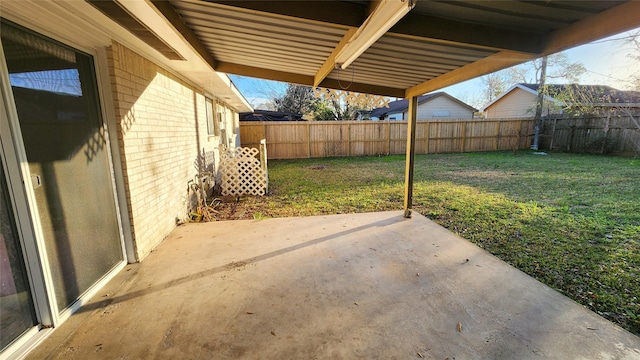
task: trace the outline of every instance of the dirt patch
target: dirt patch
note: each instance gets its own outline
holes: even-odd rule
[[[239,199],[235,197],[224,197],[220,199],[220,203],[216,207],[216,212],[215,219],[219,221],[226,220],[237,220],[258,219],[266,217],[269,217],[267,202],[267,197],[259,197],[244,197]]]
[[[313,170],[324,170],[330,167],[328,166],[330,165],[322,164],[318,164],[314,165],[305,166],[302,168]]]

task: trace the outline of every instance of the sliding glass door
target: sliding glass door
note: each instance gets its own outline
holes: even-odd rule
[[[43,269],[42,284],[31,288],[34,292],[53,295],[48,297],[50,314],[61,314],[85,294],[97,283],[124,261],[107,139],[100,110],[94,65],[92,56],[2,19],[0,35],[5,66],[0,75],[7,86],[3,86],[3,103],[12,110],[1,120],[17,131],[2,133],[2,149],[12,145],[16,152],[10,156],[2,152],[3,166],[0,188],[1,263],[0,312],[0,344],[3,349],[26,331],[38,325],[38,302],[33,300],[26,271],[35,260]],[[30,188],[22,188],[27,196],[21,200],[37,215],[35,219],[27,216],[17,218],[12,209],[7,184],[28,184]],[[20,222],[32,225],[34,238],[32,242],[37,256],[26,257],[15,230]],[[3,165],[9,163],[16,169],[23,168],[23,176],[31,179],[30,184],[8,176]]]
[[[13,202],[10,195],[3,164],[0,161],[0,322],[1,326],[0,333],[0,351],[3,350],[22,334],[37,325],[36,317],[23,255],[21,243],[17,230],[13,208]]]

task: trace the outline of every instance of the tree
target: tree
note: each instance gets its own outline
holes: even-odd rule
[[[283,95],[273,99],[276,111],[302,114],[304,119],[309,120],[354,120],[359,118],[359,114],[367,110],[371,110],[372,106],[362,106],[350,104],[341,98],[332,99],[320,98],[315,98],[312,87],[290,84],[289,83],[286,90]]]
[[[509,87],[517,83],[540,84],[541,74],[545,73],[545,79],[550,81],[559,80],[564,83],[575,83],[579,81],[580,76],[586,72],[584,65],[578,62],[571,62],[566,53],[559,53],[547,56],[545,61],[541,58],[516,66],[486,75],[480,79],[484,85],[483,98],[485,105],[492,101]]]
[[[314,97],[312,88],[307,86],[288,84],[287,88],[284,95],[273,100],[276,108],[276,111],[292,113],[305,115],[313,112],[315,108],[318,99]]]
[[[542,119],[542,113],[544,97],[546,93],[545,81],[550,80],[557,79],[563,82],[575,83],[579,81],[580,76],[586,72],[584,65],[578,62],[571,62],[565,53],[559,53],[542,57],[524,64],[490,74],[483,77],[485,103],[489,103],[506,90],[506,88],[516,83],[526,83],[539,85],[539,95],[536,104],[535,114],[536,124],[533,144],[532,148],[537,150],[539,138],[539,132],[543,124]]]
[[[504,92],[510,84],[510,77],[508,72],[503,70],[489,74],[481,78],[481,80],[485,88],[484,93],[484,97],[487,103],[492,101]]]
[[[640,62],[640,31],[637,31],[631,35],[628,41],[632,46],[633,49],[631,53],[626,55],[633,60]],[[630,80],[633,86],[635,91],[640,91],[640,72],[636,72],[630,76]]]
[[[331,99],[330,104],[333,109],[335,116],[335,120],[353,120],[357,119],[360,112],[364,110],[371,110],[371,106],[361,106],[350,104],[345,101],[341,100]]]
[[[550,80],[557,79],[567,83],[577,83],[582,75],[587,71],[584,65],[578,62],[571,62],[566,54],[561,52],[552,55],[546,56],[546,64],[543,60],[543,57],[534,60],[508,69],[510,80],[515,83],[524,83],[539,84],[543,67],[546,74],[545,78]]]
[[[245,95],[247,100],[254,109],[276,111],[276,105],[273,100],[282,97],[286,91],[288,84],[286,83],[274,81],[268,81],[237,75],[230,75],[234,83],[243,83],[245,88],[250,89]]]
[[[334,109],[330,106],[328,102],[323,100],[316,102],[315,107],[313,114],[313,120],[324,121],[333,120],[337,120],[334,113]]]
[[[530,149],[538,150],[539,144],[539,137],[542,125],[543,125],[542,118],[542,112],[544,104],[544,96],[546,92],[545,83],[546,85],[546,73],[548,57],[544,55],[541,59],[540,73],[538,93],[536,104],[535,119],[534,136],[533,143]]]

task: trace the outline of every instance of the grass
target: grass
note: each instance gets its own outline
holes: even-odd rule
[[[496,152],[416,156],[414,195],[414,209],[514,266],[630,331],[640,336],[640,160],[611,157],[554,153],[544,156],[527,153]],[[269,161],[271,196],[260,199],[249,199],[259,218],[395,210],[403,209],[404,160],[403,156],[372,157]]]

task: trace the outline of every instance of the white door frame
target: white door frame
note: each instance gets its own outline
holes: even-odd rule
[[[117,215],[123,260],[80,296],[78,300],[65,309],[59,309],[56,301],[48,259],[45,250],[45,244],[29,167],[10,81],[3,47],[0,41],[0,126],[0,134],[1,160],[7,176],[7,182],[14,209],[16,225],[20,238],[37,318],[39,324],[38,329],[28,332],[0,354],[0,360],[8,359],[23,354],[35,346],[47,336],[50,331],[36,331],[58,326],[82,306],[121,270],[125,267],[128,259],[133,259],[129,249],[133,249],[127,212],[121,211],[121,204],[126,207],[126,196],[117,179],[121,177],[122,167],[114,165],[114,158],[120,160],[118,145],[110,143],[110,138],[117,138],[117,131],[113,111],[109,104],[113,104],[110,94],[108,68],[104,50],[89,49],[66,39],[60,39],[46,32],[36,32],[92,56],[98,93],[100,110],[103,126],[107,132],[106,138],[112,186]]]
[[[18,119],[14,100],[10,85],[3,47],[0,41],[0,156],[7,180],[7,185],[13,209],[15,221],[30,288],[38,325],[36,331],[32,329],[10,346],[0,355],[0,359],[7,357],[25,347],[30,348],[35,345],[33,340],[41,328],[48,328],[53,326],[56,320],[52,310],[55,306],[55,299],[52,292],[48,292],[46,284],[51,280],[47,266],[46,259],[39,249],[43,249],[42,236],[38,237],[33,222],[34,216],[38,222],[37,209],[29,207],[28,203],[35,204],[35,198],[28,200],[28,196],[33,196],[33,191],[25,191],[33,188],[27,162],[19,159],[27,159],[20,129],[15,127],[13,119]]]

